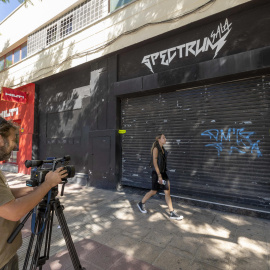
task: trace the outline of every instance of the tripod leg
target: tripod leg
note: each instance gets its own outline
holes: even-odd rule
[[[49,256],[47,250],[48,250],[48,246],[50,246],[51,237],[51,233],[53,214],[53,208],[50,201],[50,203],[46,208],[46,204],[44,205],[40,204],[39,210],[38,213],[40,226],[39,230],[33,256],[30,270],[35,269],[38,267],[41,270],[43,265],[45,264],[48,257]],[[44,256],[40,257],[43,241],[45,234],[46,232],[46,241],[44,251]],[[40,231],[43,226],[43,230],[41,233]]]
[[[32,232],[28,246],[28,247],[24,263],[23,270],[27,270],[27,268],[29,260],[31,253],[32,248],[35,236],[36,235]],[[37,219],[35,226],[35,232],[37,227],[38,227],[37,222],[38,224],[38,220]]]
[[[38,214],[36,219],[34,232],[32,232],[28,246],[28,247],[24,263],[23,270],[27,270],[28,265],[30,256],[31,254],[32,249],[35,238],[37,232],[40,231],[42,224],[42,219],[40,215],[41,214]],[[32,260],[32,264],[33,266],[33,262],[39,258],[35,258],[35,256],[33,256]],[[35,245],[37,246],[40,240],[38,238]],[[38,247],[35,247],[35,251],[37,248]]]
[[[56,199],[53,205],[53,207],[54,209],[60,225],[66,244],[74,269],[77,270],[84,269],[81,265],[79,259],[73,242],[71,236],[65,217],[63,211],[62,205],[60,205],[60,203],[59,199]]]
[[[48,219],[47,228],[46,238],[45,242],[44,257],[46,257],[46,261],[47,260],[49,259],[50,247],[52,231],[53,223],[54,214],[54,210],[52,206],[51,213],[49,221]]]

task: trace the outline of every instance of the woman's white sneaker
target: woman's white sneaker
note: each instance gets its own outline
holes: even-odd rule
[[[137,205],[139,209],[142,213],[147,213],[147,211],[145,207],[145,206],[146,205],[141,202],[140,201]]]

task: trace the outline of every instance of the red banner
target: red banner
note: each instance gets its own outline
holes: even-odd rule
[[[27,93],[20,91],[7,88],[3,87],[2,88],[2,100],[14,102],[19,103],[27,103]]]

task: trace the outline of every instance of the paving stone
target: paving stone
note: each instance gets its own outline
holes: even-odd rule
[[[45,265],[44,265],[42,269],[47,270],[58,270],[67,269],[71,267],[73,268],[72,262],[69,255],[67,251],[65,250],[66,251],[60,252],[55,256],[54,255],[53,260],[51,257],[51,261],[47,261]]]
[[[261,242],[265,242],[266,238],[267,238],[265,230],[266,230],[266,228],[261,226],[257,226],[255,227],[251,225],[247,225],[249,226],[242,226],[237,229],[236,234],[237,238],[246,238],[257,241]]]
[[[167,232],[165,233],[163,230],[162,232],[157,229],[158,230],[153,230],[142,240],[145,242],[155,245],[159,247],[161,247],[165,248],[171,240],[173,237],[173,233]]]
[[[254,256],[250,257],[245,256],[243,257],[239,257],[232,261],[232,270],[269,270],[269,261],[265,260],[255,259]]]
[[[126,227],[122,232],[122,234],[130,237],[133,238],[140,240],[144,239],[151,231],[152,230],[148,228],[141,225],[141,223],[135,223],[135,224],[127,226]]]
[[[231,251],[228,247],[224,247],[224,241],[220,240],[212,239],[212,241],[211,242],[205,243],[198,248],[195,258],[195,262],[199,262],[197,261],[203,262],[206,264],[223,269],[230,269],[231,260],[232,254],[231,255],[232,249]]]
[[[216,211],[216,216],[215,220],[221,220],[223,222],[228,223],[234,225],[236,225],[237,227],[239,220],[239,215],[230,213],[222,212],[220,212]]]
[[[208,242],[208,240],[215,239],[224,240],[224,243],[230,242],[235,243],[237,240],[238,236],[236,232],[237,232],[237,229],[235,227],[231,227],[231,229],[220,224],[210,224],[212,225],[208,225],[206,229],[208,231],[202,237],[205,242]]]
[[[153,270],[157,268],[163,270],[255,270],[270,270],[270,220],[266,220],[200,208],[174,201],[173,204],[178,213],[184,215],[184,219],[180,221],[170,220],[168,216],[168,208],[165,201],[156,196],[147,202],[148,214],[144,215],[138,209],[136,203],[144,196],[139,194],[97,189],[90,187],[83,187],[69,183],[66,187],[64,197],[59,197],[61,202],[65,207],[64,214],[66,218],[71,235],[82,264],[86,269],[99,270],[116,270],[138,269]],[[73,269],[73,268],[57,218],[54,219],[50,251],[50,259],[43,269]],[[23,244],[18,252],[21,270],[27,250],[31,232],[29,219],[22,230],[23,236]],[[15,187],[24,186],[28,176],[21,181],[19,175],[10,173],[8,182]],[[15,180],[10,179],[15,176]]]
[[[149,263],[152,264],[158,257],[163,251],[163,248],[147,243],[143,242],[139,242],[141,243],[138,243],[138,248],[133,251],[133,257]]]
[[[251,225],[256,226],[256,225],[268,227],[270,226],[270,220],[263,219],[254,217],[246,216],[242,216],[238,215],[238,225]]]
[[[215,215],[214,214],[210,214],[206,213],[208,214],[198,213],[193,213],[191,216],[187,217],[185,217],[186,220],[190,220],[189,224],[190,223],[195,224],[212,224],[215,219]]]
[[[239,269],[244,269],[246,266],[248,269],[252,269],[251,265],[257,270],[264,269],[269,270],[265,267],[267,266],[268,268],[267,261],[269,258],[269,250],[267,244],[264,242],[257,242],[257,241],[245,238],[246,239],[240,239],[239,243],[235,249],[233,250],[232,263],[234,265],[239,267]]]
[[[170,252],[165,250],[156,260],[153,264],[155,266],[161,268],[159,269],[168,270],[189,270],[191,266],[191,262],[189,259],[178,256],[173,253]]]
[[[208,230],[210,226],[209,224],[201,221],[195,220],[188,220],[184,219],[183,221],[179,222],[178,221],[178,226],[182,233],[183,232],[193,234],[197,236],[203,236],[208,234]]]
[[[102,270],[104,269],[100,267],[93,264],[92,262],[88,261],[81,260],[81,263],[82,267],[83,267],[87,270]],[[71,265],[70,267],[65,270],[74,270],[74,267]]]
[[[144,270],[160,270],[159,268],[155,267],[150,264],[144,262],[133,258],[134,257],[127,256],[123,256],[108,269],[109,270],[118,270],[122,269],[135,270],[139,270],[137,269]]]
[[[227,217],[225,216],[216,215],[214,220],[211,225],[213,226],[211,227],[221,227],[231,232],[235,232],[237,230],[238,226],[237,221],[238,223],[238,219],[236,217],[228,216]]]
[[[195,257],[196,252],[198,249],[203,243],[202,238],[198,237],[199,238],[194,238],[190,236],[186,236],[182,234],[183,235],[173,237],[172,239],[166,248],[166,250],[177,255],[179,255],[182,257],[191,259]]]
[[[78,254],[80,254],[80,258],[84,261],[88,261],[97,266],[103,269],[109,269],[111,265],[115,262],[119,260],[124,254],[116,250],[105,245],[100,244],[96,242],[90,241],[87,242],[89,243],[82,245],[78,245],[78,242],[76,246],[78,251]],[[88,249],[84,249],[87,244],[89,247]]]
[[[243,251],[256,254],[258,255],[256,256],[263,256],[268,254],[268,244],[263,240],[259,240],[241,236],[242,237],[238,237],[237,242],[237,247],[235,248],[241,255]]]
[[[219,268],[219,265],[214,266],[212,265],[207,264],[203,262],[197,261],[198,262],[193,262],[191,266],[189,268],[185,269],[182,270],[220,270],[229,269],[231,270],[230,266],[226,266],[226,268]],[[220,266],[223,267],[223,265]]]
[[[119,251],[131,256],[135,253],[135,251],[139,249],[140,243],[138,243],[138,241],[132,238],[121,234],[122,235],[117,235],[108,241],[107,245],[110,247],[114,248]]]

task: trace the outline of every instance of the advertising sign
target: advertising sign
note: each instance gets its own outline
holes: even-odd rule
[[[9,101],[13,102],[26,104],[27,102],[27,93],[25,92],[20,91],[4,87],[3,86],[2,91],[1,99],[5,101]]]

